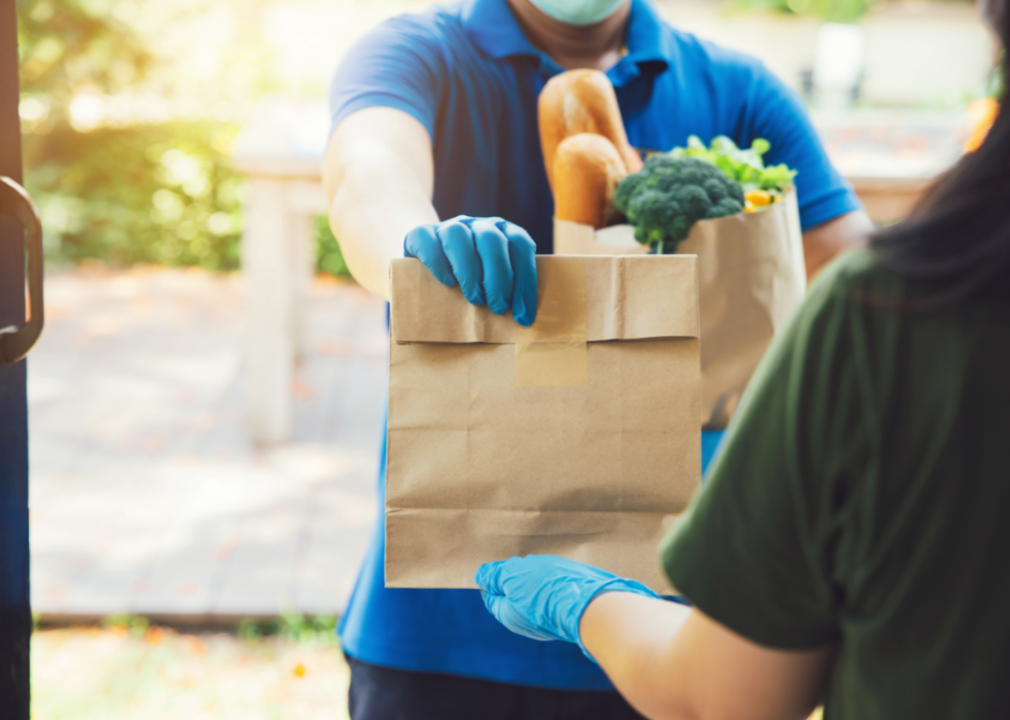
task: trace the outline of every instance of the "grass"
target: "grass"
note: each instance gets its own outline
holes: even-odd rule
[[[32,640],[33,720],[346,720],[347,669],[332,630],[332,618],[307,619],[291,614],[275,621],[243,622],[240,632],[187,632],[150,624],[145,618],[124,615],[107,619],[101,626],[36,630]]]
[[[304,618],[295,614],[275,619],[242,621],[237,632],[184,632],[150,624],[145,617],[113,615],[99,626],[36,630],[32,640],[33,720],[347,720],[346,691],[348,672],[332,629],[332,618]],[[809,720],[822,720],[820,709]]]

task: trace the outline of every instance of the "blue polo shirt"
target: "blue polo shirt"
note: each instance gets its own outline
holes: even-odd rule
[[[551,253],[553,203],[543,165],[536,118],[537,98],[546,81],[563,69],[528,42],[505,0],[471,0],[389,20],[360,40],[342,61],[331,87],[332,127],[355,111],[374,106],[397,108],[416,118],[431,135],[435,166],[434,205],[441,219],[460,214],[503,217],[527,229],[543,255]],[[767,138],[773,147],[766,157],[772,163],[784,162],[800,171],[796,180],[802,227],[806,230],[860,207],[849,185],[832,168],[798,98],[757,60],[697,39],[664,23],[647,0],[632,0],[626,55],[607,73],[615,87],[630,142],[641,149],[666,150],[685,143],[691,133],[707,141],[721,133],[748,147],[757,136]],[[394,668],[460,675],[534,686],[588,690],[613,688],[604,674],[571,643],[533,641],[508,632],[486,611],[477,591],[386,589],[383,582],[384,524],[381,514],[369,551],[339,630],[345,652],[361,661]],[[380,508],[384,500],[385,448],[383,444],[379,484]],[[706,462],[720,437],[707,434],[703,439]]]

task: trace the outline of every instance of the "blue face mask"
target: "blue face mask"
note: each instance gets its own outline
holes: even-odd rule
[[[586,26],[598,23],[610,16],[623,4],[626,0],[531,0],[532,4],[547,15],[563,23],[576,26]]]

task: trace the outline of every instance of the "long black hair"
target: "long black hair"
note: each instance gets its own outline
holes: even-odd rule
[[[925,281],[933,290],[930,304],[941,304],[969,297],[989,297],[1010,298],[1010,110],[1007,106],[1007,87],[1010,83],[1010,59],[1005,51],[1001,64],[1003,90],[999,99],[1000,111],[980,149],[966,155],[926,192],[906,221],[876,232],[871,239],[871,245],[883,265],[901,276]],[[1006,0],[992,0],[1003,7],[990,19],[1005,48],[1010,37],[1010,12],[1005,11]]]

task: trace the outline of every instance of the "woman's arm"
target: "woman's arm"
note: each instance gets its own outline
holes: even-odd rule
[[[642,584],[573,560],[548,555],[520,557],[484,564],[474,576],[488,610],[511,631],[535,639],[575,642],[602,667],[622,695],[641,713],[652,720],[799,720],[808,717],[818,703],[831,661],[831,647],[805,651],[774,650],[755,643],[721,625],[698,610],[664,600]],[[743,594],[738,601],[745,605],[749,599]]]
[[[412,116],[400,110],[382,107],[375,107],[358,111],[346,117],[335,129],[324,158],[323,181],[329,203],[330,226],[339,240],[346,263],[355,279],[368,290],[389,300],[388,280],[390,260],[404,255],[404,239],[409,232],[420,225],[437,223],[439,219],[432,203],[434,177],[431,140],[424,126]]]
[[[807,651],[784,651],[761,647],[724,627],[694,608],[627,592],[612,592],[599,595],[588,605],[580,621],[580,636],[587,651],[594,657],[623,696],[641,713],[652,720],[786,720],[807,718],[819,702],[832,657],[831,647]]]

